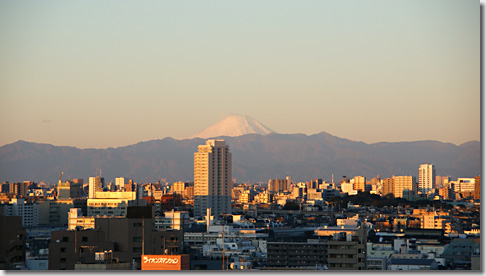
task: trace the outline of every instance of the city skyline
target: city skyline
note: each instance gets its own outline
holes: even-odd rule
[[[1,126],[4,134],[0,138],[0,146],[20,140],[83,148],[101,148],[125,146],[139,142],[170,137],[180,139],[192,136],[230,114],[250,115],[278,133],[303,133],[309,135],[324,131],[339,137],[367,143],[430,140],[459,144],[480,138],[480,72],[479,67],[480,23],[477,2],[469,1],[311,1],[304,3],[294,1],[230,3],[218,1],[190,4],[183,2],[172,3],[145,1],[141,3],[67,3],[47,1],[40,3],[0,3],[0,30],[4,35],[4,42],[0,47],[0,80]]]

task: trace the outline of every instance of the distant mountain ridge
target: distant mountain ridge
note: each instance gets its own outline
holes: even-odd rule
[[[285,178],[288,174],[294,181],[305,181],[316,178],[322,178],[330,182],[332,173],[337,183],[344,174],[349,177],[360,175],[370,178],[380,174],[382,178],[394,175],[410,175],[417,176],[419,165],[425,163],[435,163],[437,175],[450,175],[454,178],[461,177],[473,177],[481,173],[480,141],[471,141],[458,146],[453,144],[434,141],[396,142],[385,142],[370,144],[343,139],[324,132],[312,135],[296,134],[250,134],[234,137],[217,137],[225,140],[229,146],[233,157],[233,177],[239,182],[266,182],[272,178]],[[63,170],[65,178],[83,178],[85,182],[101,168],[107,184],[116,177],[127,177],[142,183],[165,179],[170,183],[177,181],[193,181],[193,155],[199,145],[204,144],[206,139],[197,138],[178,140],[171,138],[158,139],[123,147],[102,149],[81,149],[20,141],[0,147],[0,181],[14,182],[27,180],[57,183],[59,173]]]

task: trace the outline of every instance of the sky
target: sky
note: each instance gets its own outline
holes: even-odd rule
[[[279,133],[303,133],[309,135],[325,131],[336,136],[367,143],[427,140],[435,140],[457,144],[480,139],[480,12],[478,1],[436,0],[331,0],[167,1],[1,1],[0,7],[0,146],[20,140],[83,148],[119,147],[153,139],[190,137],[224,118],[225,114],[249,115]]]

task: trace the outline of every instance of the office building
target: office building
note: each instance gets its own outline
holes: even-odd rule
[[[232,212],[231,205],[231,191],[233,187],[232,178],[232,157],[228,147],[224,140],[208,140],[205,145],[198,145],[198,152],[194,153],[194,213],[196,217],[201,217],[205,215],[208,208],[210,208],[213,215],[218,215],[222,213],[228,214]]]
[[[418,179],[418,191],[422,193],[422,194],[426,194],[432,190],[435,186],[436,174],[435,170],[435,166],[432,164],[421,164],[419,168]]]

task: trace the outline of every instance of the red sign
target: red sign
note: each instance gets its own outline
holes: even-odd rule
[[[144,270],[189,270],[190,266],[189,261],[190,261],[188,253],[181,255],[142,255],[141,262],[141,269]]]

